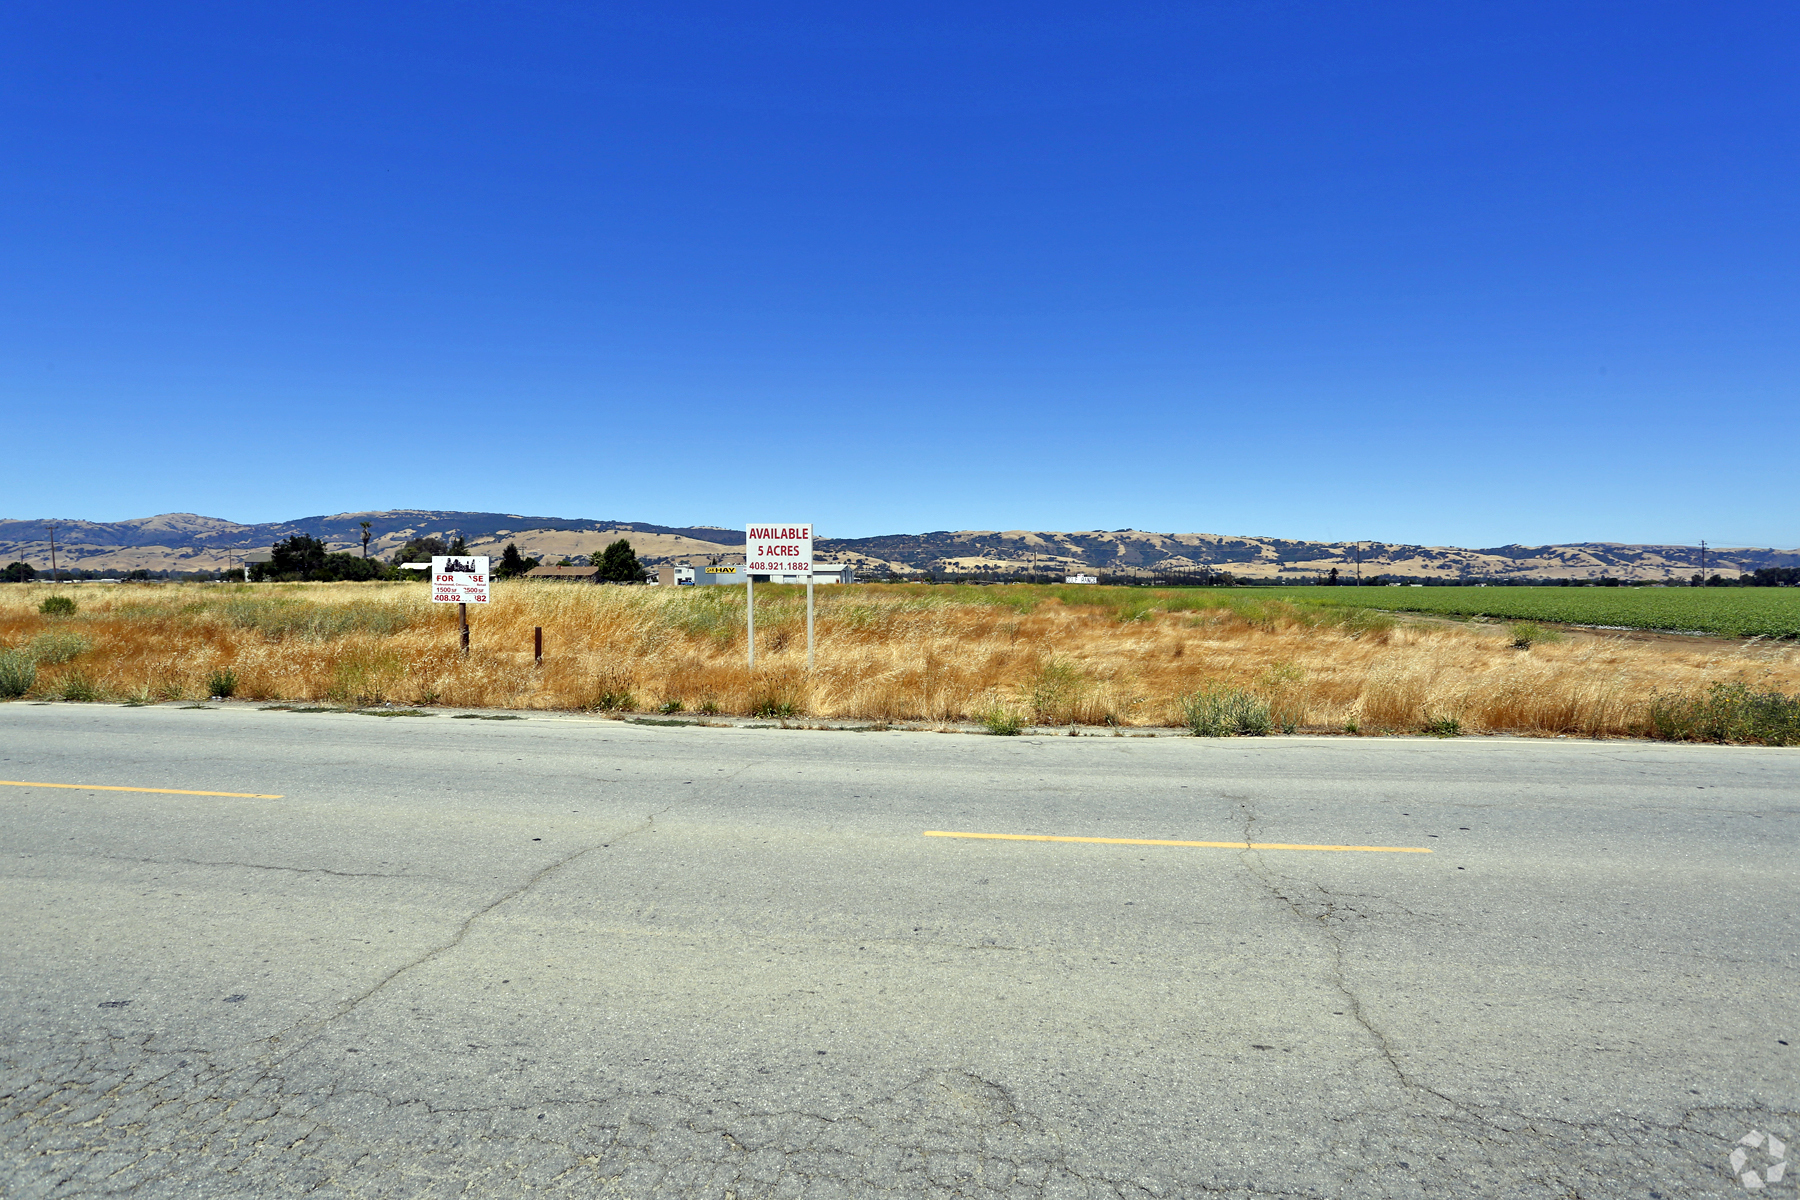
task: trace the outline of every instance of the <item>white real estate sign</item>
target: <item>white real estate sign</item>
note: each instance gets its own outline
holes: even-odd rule
[[[431,565],[432,603],[489,603],[489,556],[434,556]]]
[[[806,523],[771,524],[748,524],[746,532],[746,574],[798,574],[808,576],[812,574],[813,539],[812,526]]]

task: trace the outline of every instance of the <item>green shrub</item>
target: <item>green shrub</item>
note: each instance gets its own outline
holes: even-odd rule
[[[78,633],[42,633],[33,638],[24,651],[40,663],[57,664],[68,662],[91,649],[92,644],[90,639]]]
[[[1017,709],[1009,704],[997,702],[979,714],[978,718],[989,734],[1000,736],[1017,736],[1024,727],[1024,719]]]
[[[1198,737],[1267,736],[1273,724],[1267,701],[1244,689],[1222,684],[1207,684],[1179,699],[1184,722]]]
[[[1548,628],[1533,622],[1514,623],[1510,628],[1513,648],[1528,649],[1535,644],[1550,644],[1564,640],[1562,632]]]
[[[207,685],[209,696],[220,698],[230,698],[235,692],[238,685],[238,678],[231,668],[219,668],[209,673]]]
[[[1776,691],[1755,692],[1743,681],[1715,684],[1700,697],[1687,693],[1661,694],[1652,697],[1649,728],[1650,735],[1661,739],[1789,746],[1800,745],[1800,696],[1789,696]]]
[[[751,715],[756,717],[785,719],[794,716],[796,711],[793,702],[774,696],[763,696],[754,701],[751,707]]]
[[[7,649],[0,651],[0,698],[17,698],[28,694],[36,684],[37,668],[35,659],[25,651]]]
[[[662,714],[669,714],[678,713],[684,710],[684,705],[682,701],[678,699],[671,699],[666,701],[658,707],[657,711]]]
[[[99,685],[82,671],[76,670],[63,677],[57,695],[62,700],[72,702],[94,702],[105,698]]]
[[[629,711],[635,707],[635,697],[631,691],[610,687],[603,687],[596,695],[592,707],[600,711]]]
[[[53,616],[72,615],[77,611],[77,606],[73,598],[58,595],[45,598],[39,606],[40,614]]]
[[[1444,738],[1460,736],[1462,731],[1460,721],[1453,717],[1444,716],[1429,719],[1424,727],[1424,732],[1430,735]]]

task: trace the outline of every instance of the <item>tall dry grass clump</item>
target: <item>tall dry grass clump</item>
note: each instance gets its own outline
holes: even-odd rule
[[[630,588],[513,580],[495,585],[493,604],[472,608],[472,653],[459,653],[454,607],[430,605],[422,584],[158,585],[80,588],[75,612],[40,613],[48,585],[0,587],[0,651],[11,688],[34,697],[138,701],[205,698],[226,689],[239,698],[366,706],[380,704],[672,712],[924,722],[980,721],[998,732],[1028,726],[1189,726],[1411,732],[1428,728],[1615,737],[1653,730],[1652,698],[1696,694],[1735,680],[1763,695],[1800,691],[1800,656],[1790,644],[1632,641],[1611,637],[1523,638],[1505,628],[1295,604],[1246,591],[860,585],[817,589],[817,668],[806,670],[803,589],[758,588],[757,671],[747,669],[742,588]],[[1229,697],[1257,719],[1206,715]],[[533,627],[544,629],[545,661],[532,661]]]

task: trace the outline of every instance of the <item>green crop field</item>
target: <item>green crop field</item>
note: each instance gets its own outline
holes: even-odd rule
[[[1266,594],[1307,602],[1393,610],[1584,625],[1695,632],[1731,636],[1800,637],[1800,588],[1633,588],[1501,587],[1468,587],[1283,587],[1266,589]]]

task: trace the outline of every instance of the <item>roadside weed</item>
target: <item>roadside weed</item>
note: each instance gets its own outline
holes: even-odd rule
[[[0,698],[19,698],[29,693],[36,683],[37,667],[35,659],[28,653],[18,650],[0,650]]]
[[[1269,733],[1273,725],[1268,702],[1247,690],[1224,684],[1209,683],[1182,697],[1179,702],[1185,723],[1197,736],[1212,737],[1247,736],[1263,736]]]
[[[60,680],[58,694],[58,698],[64,701],[75,702],[94,702],[103,699],[102,688],[83,671],[72,671]]]
[[[989,734],[1000,736],[1017,736],[1025,726],[1024,718],[1014,706],[997,700],[980,714],[978,718]]]

